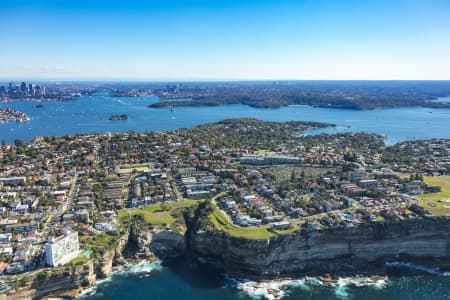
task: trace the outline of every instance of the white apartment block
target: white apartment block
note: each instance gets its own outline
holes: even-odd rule
[[[56,238],[50,237],[46,246],[46,261],[48,265],[52,266],[56,266],[63,265],[70,261],[77,256],[79,252],[78,232],[71,232]]]

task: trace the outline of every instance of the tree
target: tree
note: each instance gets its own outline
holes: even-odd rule
[[[41,287],[42,287],[49,276],[49,273],[45,271],[42,271],[38,273],[36,277],[36,281],[38,286]]]
[[[344,164],[342,167],[342,172],[346,172],[354,170],[353,169],[353,168],[351,164],[347,163],[348,164]]]
[[[291,173],[290,180],[291,183],[295,182],[296,178],[296,173],[294,169],[293,169]]]
[[[344,158],[345,161],[350,162],[356,162],[356,154],[346,153],[345,153],[343,158]]]
[[[17,138],[14,142],[15,146],[18,147],[22,147],[24,146],[24,142],[22,140],[18,139]]]
[[[305,177],[305,172],[303,169],[300,175],[300,176],[303,180]]]

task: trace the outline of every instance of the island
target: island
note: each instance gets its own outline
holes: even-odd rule
[[[308,135],[307,131],[334,125],[315,122],[266,122],[254,119],[229,119],[196,127],[162,132],[91,134],[57,137],[39,137],[28,143],[19,142],[1,147],[0,188],[3,197],[0,242],[3,291],[5,299],[35,299],[45,297],[75,297],[98,280],[109,276],[114,266],[158,259],[167,260],[182,256],[194,263],[212,264],[230,276],[261,281],[307,275],[318,276],[321,282],[336,284],[338,276],[363,275],[374,280],[387,274],[391,268],[420,265],[423,273],[442,274],[450,268],[450,139],[414,140],[386,146],[382,135],[360,132]]]

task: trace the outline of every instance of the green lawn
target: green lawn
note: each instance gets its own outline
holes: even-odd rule
[[[440,216],[450,216],[450,176],[424,176],[424,182],[429,185],[437,186],[441,186],[442,191],[437,193],[425,194],[416,196],[417,199],[419,199],[419,204],[431,212],[432,214]]]
[[[258,150],[254,151],[254,155],[255,154],[271,155],[276,154],[276,152],[269,150]]]
[[[153,225],[171,224],[175,222],[176,218],[172,215],[174,211],[181,208],[188,207],[196,203],[199,203],[200,200],[183,200],[185,201],[166,203],[154,205],[143,209],[121,210],[119,213],[119,219],[122,223],[126,221],[129,217],[129,215],[134,216],[139,215],[143,216],[144,221],[148,224]]]
[[[275,233],[279,235],[285,235],[297,232],[298,230],[299,232],[299,228],[296,226],[294,226],[290,225],[293,226],[285,230],[278,230],[272,231]]]
[[[231,223],[228,218],[224,216],[220,210],[216,208],[210,216],[210,219],[215,228],[226,233],[227,234],[232,237],[251,239],[267,239],[276,235],[268,230],[267,226],[254,228],[245,228],[237,226]]]
[[[115,242],[115,237],[106,233],[103,232],[95,236],[79,236],[79,241],[83,246],[83,250],[93,250],[94,252],[98,252],[98,251],[107,249],[112,246]]]
[[[144,219],[145,223],[155,225],[166,224],[170,224],[174,222],[175,222],[175,218],[171,216],[169,211],[162,211],[160,207],[152,207],[152,208],[141,210],[133,211],[132,214],[133,216],[138,215],[142,215]]]
[[[129,216],[141,215],[146,223],[151,225],[172,224],[177,221],[175,212],[179,209],[191,206],[198,203],[203,200],[186,200],[178,202],[166,203],[154,205],[146,208],[141,209],[123,210],[119,211],[119,218],[122,224],[128,220]],[[211,222],[217,230],[222,231],[232,237],[252,239],[267,239],[276,235],[277,234],[289,234],[298,230],[296,227],[282,231],[272,232],[268,230],[269,226],[270,225],[252,228],[246,228],[237,226],[231,223],[227,217],[218,209],[217,207],[209,217]]]
[[[86,258],[82,256],[77,256],[77,257],[72,260],[71,260],[69,264],[73,266],[77,266],[86,264],[88,262],[87,258]]]
[[[398,175],[401,179],[408,180],[410,178],[411,174],[405,173],[399,173]]]

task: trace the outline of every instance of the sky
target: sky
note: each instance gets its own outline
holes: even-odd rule
[[[450,0],[444,0],[259,0],[165,0],[161,1],[31,0],[0,0],[0,78],[6,79],[129,80],[284,80],[367,80],[450,79]]]

